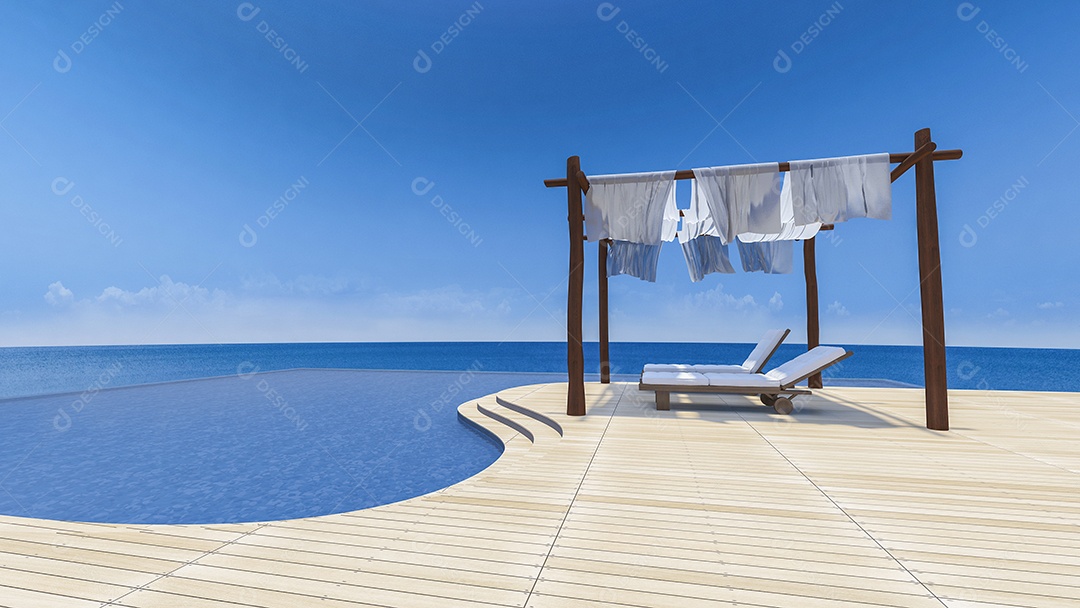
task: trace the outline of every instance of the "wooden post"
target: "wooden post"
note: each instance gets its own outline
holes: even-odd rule
[[[806,299],[807,349],[812,349],[820,344],[818,289],[816,271],[816,254],[815,237],[803,241],[803,251]],[[808,378],[808,387],[812,389],[818,389],[823,387],[822,377],[819,372]]]
[[[610,383],[609,321],[608,302],[608,283],[607,268],[608,244],[606,240],[600,240],[598,251],[598,288],[599,310],[599,345],[600,367],[600,382],[604,384]]]
[[[584,232],[581,187],[577,178],[580,168],[580,160],[578,156],[572,156],[567,159],[568,216],[570,244],[569,255],[568,297],[567,310],[567,350],[568,374],[567,416],[581,416],[586,414],[584,383],[584,361],[582,337],[583,297]]]
[[[949,430],[945,337],[937,210],[933,160],[931,156],[925,156],[915,164],[918,250],[923,334],[926,423],[928,430]],[[929,128],[915,132],[915,150],[932,141]]]

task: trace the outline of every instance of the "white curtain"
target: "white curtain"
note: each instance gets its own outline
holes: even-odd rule
[[[797,225],[795,221],[792,191],[792,181],[790,176],[785,176],[780,197],[781,230],[777,233],[771,234],[748,232],[739,234],[738,239],[744,243],[761,242],[780,240],[807,240],[814,237],[820,229],[822,222],[815,222],[805,225]]]
[[[665,236],[674,234],[675,228],[671,223],[671,213],[674,208],[676,227],[678,222],[675,198],[675,171],[647,173],[589,176],[590,187],[586,195],[585,216],[587,236],[590,241],[612,239],[608,260],[608,276],[626,274],[651,282],[655,281],[659,252]]]
[[[663,243],[653,244],[643,244],[617,240],[612,240],[607,260],[607,276],[614,276],[623,274],[633,276],[646,281],[655,282],[659,255]]]
[[[746,272],[791,273],[793,264],[793,240],[806,240],[816,235],[822,223],[835,223],[858,217],[891,219],[891,187],[889,154],[866,155],[790,162],[790,173],[782,180],[777,162],[694,169],[691,205],[680,222],[675,199],[675,171],[591,176],[585,203],[585,218],[588,240],[613,239],[608,260],[608,275],[628,274],[649,281],[655,281],[660,245],[678,235],[692,280],[699,281],[708,273],[733,273],[727,245],[736,241],[743,268]]]
[[[770,274],[788,274],[792,272],[793,264],[793,240],[781,240],[746,243],[741,240],[737,240],[737,245],[742,266],[745,272],[754,272],[758,271]]]
[[[590,188],[586,194],[585,209],[585,219],[588,241],[595,241],[606,238],[642,244],[657,244],[662,242],[665,210],[669,205],[674,205],[675,189],[674,181],[675,171],[647,173],[589,176]]]
[[[674,194],[676,190],[674,185],[671,190],[671,195],[666,203],[664,211],[662,233],[662,242],[670,242],[674,240],[678,232],[679,224],[681,218]]]
[[[707,205],[719,236],[725,244],[730,243],[742,232],[777,233],[781,229],[780,206],[780,176],[778,163],[757,164],[693,169],[695,195]]]
[[[801,226],[816,222],[835,223],[854,218],[868,217],[878,219],[891,219],[891,185],[889,153],[799,161],[790,161],[790,176],[795,224]]]
[[[683,226],[678,235],[690,277],[693,282],[700,282],[706,274],[716,273],[730,274],[735,272],[730,262],[728,247],[719,235],[709,209],[695,187],[691,199],[690,208],[684,211]]]

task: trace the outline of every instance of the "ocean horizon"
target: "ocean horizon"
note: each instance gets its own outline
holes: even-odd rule
[[[0,399],[90,390],[265,371],[305,368],[337,368],[341,369],[536,373],[541,374],[566,374],[565,342],[335,342],[331,343],[275,343],[0,347]],[[948,386],[952,389],[1050,391],[1080,391],[1080,349],[1061,349],[957,346],[947,348]],[[902,386],[919,387],[923,385],[922,347],[901,345],[849,345],[854,356],[825,371],[825,385]],[[611,370],[614,380],[636,380],[644,363],[741,363],[754,344],[729,343],[612,342],[611,347]],[[784,343],[765,369],[770,369],[805,351],[806,344]],[[585,342],[585,373],[599,374],[599,343]]]

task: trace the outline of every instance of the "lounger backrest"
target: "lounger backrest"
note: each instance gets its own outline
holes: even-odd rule
[[[783,386],[790,386],[837,362],[850,354],[844,348],[832,346],[818,346],[765,374],[769,378],[778,382]]]
[[[763,368],[790,332],[790,329],[775,329],[773,330],[768,330],[741,366],[751,373],[759,373]]]

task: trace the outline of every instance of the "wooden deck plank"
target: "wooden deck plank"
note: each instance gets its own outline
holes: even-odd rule
[[[129,608],[318,605],[333,608],[349,606],[676,606],[686,608],[724,604],[810,608],[869,606],[976,608],[1080,605],[1080,495],[1076,491],[1080,466],[1080,394],[1024,392],[953,391],[953,432],[937,433],[922,428],[922,391],[904,389],[826,388],[803,402],[798,413],[784,418],[744,397],[678,396],[669,412],[656,412],[650,393],[639,393],[634,384],[587,385],[588,417],[564,417],[566,384],[537,385],[504,391],[501,397],[559,420],[565,435],[509,409],[506,417],[533,430],[537,443],[467,406],[460,410],[509,443],[498,462],[473,478],[425,496],[364,511],[259,525],[127,526],[49,521],[0,516],[0,606],[97,606],[112,599]],[[502,407],[489,397],[477,401],[489,408]]]
[[[0,606],[7,608],[55,608],[60,607],[69,608],[101,608],[102,602],[57,594],[35,589],[15,588],[0,582]]]

